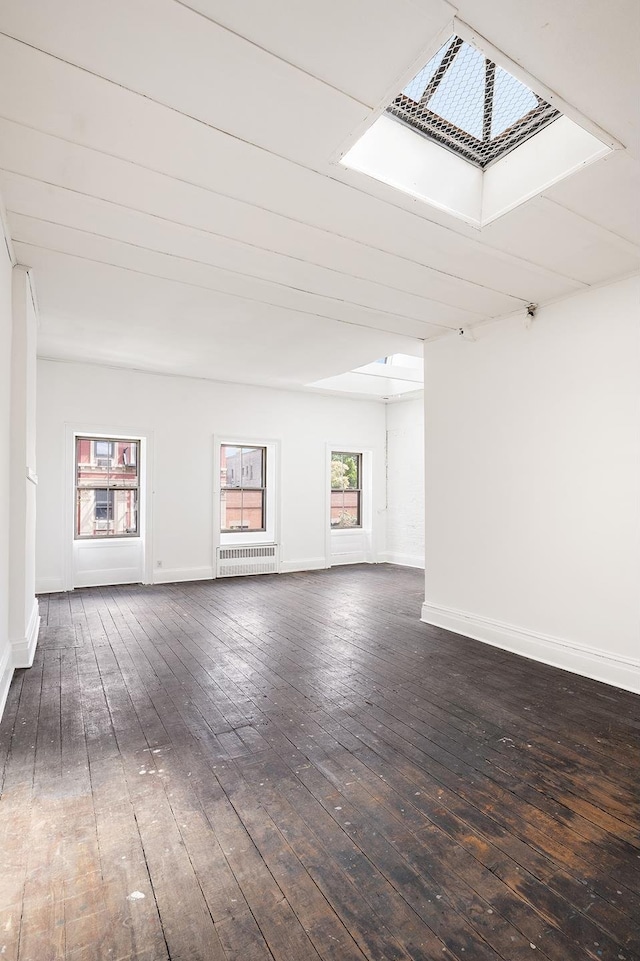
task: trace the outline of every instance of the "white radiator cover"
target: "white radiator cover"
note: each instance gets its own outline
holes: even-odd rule
[[[271,544],[272,545],[233,547],[218,547],[216,555],[216,577],[222,577],[277,573],[279,569],[279,545]]]

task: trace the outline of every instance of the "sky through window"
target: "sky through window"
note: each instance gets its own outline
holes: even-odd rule
[[[388,113],[482,168],[503,156],[560,116],[560,112],[504,69],[488,59],[478,50],[458,37],[452,36],[406,86],[387,109]]]

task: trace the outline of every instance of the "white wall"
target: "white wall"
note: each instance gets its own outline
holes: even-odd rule
[[[12,269],[0,220],[0,717],[5,702],[13,670],[11,659],[11,647],[9,637],[9,537],[10,501],[10,444],[11,422],[10,394],[11,380],[11,344],[12,324],[11,301]]]
[[[40,621],[35,593],[35,536],[36,514],[36,353],[37,321],[30,278],[26,269],[16,265],[13,269],[12,286],[11,411],[10,570],[9,632],[12,645],[13,668],[29,667],[33,662]]]
[[[636,278],[584,293],[541,310],[528,330],[520,318],[486,327],[474,342],[454,337],[426,345],[426,589],[423,620],[621,686],[639,690],[640,610],[640,328],[638,324],[640,281]]]
[[[30,666],[34,657],[39,627],[38,606],[34,593],[35,571],[35,471],[36,315],[27,271],[22,266],[13,266],[0,202],[0,718],[3,711],[14,669]]]
[[[420,397],[387,405],[386,409],[387,421],[387,558],[390,563],[424,568],[425,533],[424,412],[424,399]]]
[[[65,462],[65,438],[73,427],[98,431],[124,430],[149,436],[153,450],[152,471],[152,521],[149,541],[153,581],[206,578],[213,575],[213,437],[280,440],[281,512],[281,570],[320,568],[326,566],[328,483],[326,444],[340,444],[339,449],[371,449],[373,462],[372,561],[385,554],[384,479],[385,408],[379,403],[160,375],[103,367],[41,360],[38,371],[38,459],[37,588],[44,592],[66,588],[65,557],[71,535],[65,505],[72,480]]]

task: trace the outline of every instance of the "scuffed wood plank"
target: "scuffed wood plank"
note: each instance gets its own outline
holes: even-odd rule
[[[629,960],[640,955],[640,779],[634,765],[638,698],[419,623],[422,579],[413,571],[381,566],[190,584],[92,589],[47,597],[34,668],[16,673],[0,730],[3,785],[0,801],[0,952],[15,961],[308,961],[428,961]]]

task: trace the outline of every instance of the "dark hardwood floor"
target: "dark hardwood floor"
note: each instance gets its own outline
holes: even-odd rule
[[[16,673],[0,730],[0,961],[49,961],[53,959],[172,961],[341,961],[431,959],[470,961],[626,959],[640,956],[640,861],[637,734],[638,697],[419,623],[424,578],[414,571],[382,566],[152,587],[89,589],[41,598],[43,624],[34,668]]]

